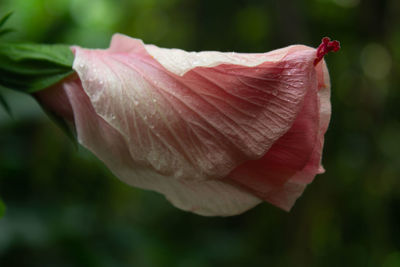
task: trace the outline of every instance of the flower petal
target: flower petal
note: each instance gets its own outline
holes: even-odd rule
[[[62,90],[73,115],[79,141],[98,156],[120,179],[133,186],[157,191],[163,194],[177,207],[204,215],[232,215],[240,213],[260,203],[261,199],[267,200],[285,209],[289,208],[316,172],[314,166],[319,165],[323,139],[330,113],[329,106],[329,94],[317,90],[330,79],[321,63],[314,67],[315,49],[304,46],[292,46],[262,54],[244,54],[209,52],[187,52],[176,49],[165,49],[150,45],[145,45],[139,40],[116,34],[108,50],[92,50],[74,47],[75,59],[73,67],[79,75],[66,81],[55,90]],[[307,172],[306,178],[298,175]]]
[[[330,88],[329,77],[325,62],[317,66],[317,77],[318,87],[310,87],[308,91],[301,111],[289,131],[274,143],[270,150],[261,159],[246,162],[236,168],[226,179],[230,179],[241,186],[254,192],[254,194],[267,201],[286,210],[290,210],[296,200],[302,193],[306,185],[312,181],[316,174],[324,172],[324,170],[320,164],[321,160],[323,144],[323,139],[329,122],[330,114]]]
[[[154,190],[165,195],[176,207],[203,215],[218,215],[222,216],[236,214],[240,213],[258,204],[261,200],[241,189],[223,182],[211,180],[201,181],[185,181],[162,175],[147,167],[137,163],[132,158],[129,149],[129,145],[123,136],[96,113],[88,97],[85,93],[79,79],[70,79],[52,90],[53,95],[55,90],[62,96],[66,96],[65,102],[69,102],[72,107],[71,111],[74,115],[74,121],[80,143],[90,150],[109,167],[114,174],[126,183],[139,188]]]
[[[221,178],[228,174],[237,164],[249,159],[259,158],[268,150],[275,141],[289,129],[299,110],[310,80],[309,72],[313,68],[312,64],[313,50],[305,48],[297,52],[284,51],[286,60],[274,62],[265,62],[255,68],[244,65],[221,64],[214,67],[199,67],[189,70],[182,76],[171,73],[149,54],[141,42],[132,38],[122,40],[116,36],[113,40],[110,50],[88,50],[79,48],[75,48],[76,58],[73,66],[82,81],[83,87],[96,111],[103,119],[122,134],[129,145],[132,158],[141,164],[150,166],[160,173],[185,179],[202,180],[212,178]],[[115,52],[116,47],[130,47],[128,52]]]

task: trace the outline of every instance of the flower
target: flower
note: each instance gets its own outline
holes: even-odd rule
[[[315,175],[324,172],[321,162],[323,144],[330,117],[330,85],[328,71],[322,55],[313,48],[301,45],[295,45],[265,53],[253,54],[211,52],[188,52],[177,49],[167,49],[145,44],[140,40],[117,34],[113,38],[109,49],[97,50],[72,47],[75,57],[73,68],[76,73],[61,83],[36,94],[39,101],[49,109],[74,124],[79,142],[104,162],[117,177],[132,186],[161,192],[172,204],[181,209],[208,216],[227,216],[242,213],[263,201],[267,201],[285,210],[289,210]]]

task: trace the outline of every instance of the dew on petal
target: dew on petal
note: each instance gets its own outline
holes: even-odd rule
[[[282,49],[275,53],[286,55],[287,60],[281,63],[279,55],[261,54],[259,58],[246,54],[203,52],[198,54],[143,45],[141,41],[117,34],[112,43],[113,49],[104,51],[77,48],[76,58],[88,60],[85,70],[74,67],[82,84],[77,81],[65,87],[69,95],[76,126],[79,131],[79,140],[97,155],[122,179],[137,187],[154,190],[163,194],[177,207],[204,215],[217,215],[224,216],[238,214],[265,200],[288,211],[305,187],[321,169],[320,162],[323,137],[329,118],[329,87],[324,87],[324,94],[317,94],[319,82],[327,78],[320,67],[325,67],[324,60],[316,67],[312,65],[316,52],[314,48],[300,46],[295,49]],[[254,172],[247,168],[235,170],[244,162],[265,158],[272,167],[279,164],[278,169],[264,169],[265,164],[260,164]],[[152,168],[141,171],[131,167],[130,160]],[[129,51],[122,57],[115,49],[129,46],[138,47]],[[302,142],[291,143],[298,136],[313,135]],[[319,118],[324,121],[319,126],[318,113],[318,100],[322,106]],[[147,54],[147,48],[155,53],[155,58]],[[321,50],[321,59],[330,46],[328,41],[327,49]],[[294,156],[296,165],[285,159]],[[110,155],[109,147],[115,148],[115,155]],[[96,123],[88,124],[88,118],[96,119]],[[194,179],[201,179],[201,183],[192,183]],[[106,134],[97,134],[106,128]],[[93,57],[94,53],[99,53],[99,58]],[[137,58],[144,58],[146,62],[142,62]],[[125,158],[127,154],[129,158],[129,165]],[[105,60],[109,65],[103,68]]]

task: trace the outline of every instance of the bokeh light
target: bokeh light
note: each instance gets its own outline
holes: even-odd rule
[[[374,43],[370,43],[365,46],[362,51],[361,56],[361,64],[364,72],[367,77],[374,79],[382,79],[386,77],[389,73],[391,68],[391,57],[387,50],[382,45]]]

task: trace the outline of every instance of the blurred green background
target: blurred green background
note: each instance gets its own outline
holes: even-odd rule
[[[18,31],[7,36],[6,40],[75,44],[88,47],[107,47],[112,33],[119,32],[142,39],[147,43],[190,50],[212,50],[246,52],[263,52],[295,43],[317,46],[324,35],[341,41],[342,51],[326,57],[331,76],[333,113],[326,139],[323,162],[327,172],[316,177],[289,214],[265,203],[239,216],[227,218],[210,218],[198,216],[175,209],[161,195],[129,187],[118,180],[89,152],[82,148],[76,149],[68,139],[43,113],[34,100],[27,96],[2,89],[13,110],[13,119],[0,109],[0,195],[7,207],[6,215],[0,220],[0,266],[168,266],[189,267],[218,266],[371,266],[400,267],[400,74],[400,0],[308,0],[302,1],[280,0],[273,1],[187,0],[0,0],[0,16],[11,10],[16,12],[7,24]]]

